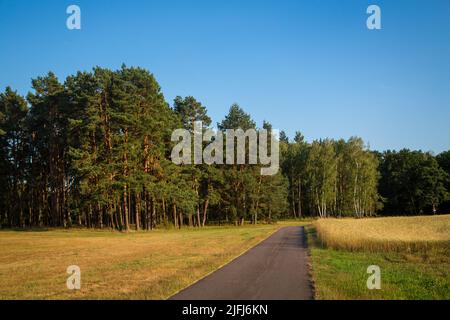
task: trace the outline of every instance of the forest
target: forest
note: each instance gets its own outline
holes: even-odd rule
[[[116,71],[98,67],[89,72],[79,72],[69,76],[62,83],[52,72],[32,80],[32,89],[25,98],[8,86],[0,97],[0,228],[52,227],[75,227],[146,230],[162,227],[202,227],[206,225],[269,222],[282,218],[321,217],[434,214],[450,212],[450,150],[437,155],[419,150],[371,151],[359,136],[348,139],[321,139],[307,142],[299,130],[291,140],[282,130],[279,135],[280,149],[280,170],[274,176],[261,176],[260,165],[241,164],[225,165],[175,165],[169,156],[175,143],[170,140],[173,130],[183,128],[192,131],[194,121],[202,121],[205,129],[213,126],[206,107],[192,96],[175,98],[171,105],[167,102],[153,74],[144,69],[123,66]],[[237,104],[232,104],[226,117],[216,124],[218,130],[259,128],[249,114]],[[269,131],[273,128],[268,119],[260,127]]]

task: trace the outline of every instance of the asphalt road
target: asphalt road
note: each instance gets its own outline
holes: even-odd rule
[[[313,292],[308,271],[308,261],[306,240],[303,227],[284,227],[271,236],[228,264],[171,297],[170,299],[181,300],[301,300],[313,298]]]

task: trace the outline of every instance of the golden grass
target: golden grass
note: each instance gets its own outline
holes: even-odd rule
[[[320,219],[313,223],[319,239],[326,246],[337,249],[356,250],[364,250],[372,252],[383,251],[399,251],[414,252],[434,250],[448,250],[450,246],[450,215],[441,215],[437,216],[399,217],[355,219]]]
[[[167,230],[127,234],[116,232],[80,230],[58,230],[38,232],[16,231],[0,231],[0,299],[164,299],[221,266],[267,237],[281,226],[278,225],[264,225],[260,226],[228,227],[208,227],[203,229]],[[66,268],[70,265],[78,265],[81,269],[81,290],[68,290],[66,286]]]

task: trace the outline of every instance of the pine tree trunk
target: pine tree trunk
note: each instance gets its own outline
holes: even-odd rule
[[[205,227],[207,216],[207,211],[209,203],[209,199],[206,199],[203,210],[203,217],[202,226]]]
[[[193,225],[193,219],[192,214],[188,214],[188,223],[189,227],[192,227]]]
[[[135,206],[135,219],[136,231],[139,231],[140,229],[140,197],[138,192],[135,197],[136,198],[135,201],[136,201]]]
[[[163,219],[164,223],[167,223],[166,210],[166,205],[164,197],[162,199],[162,209]]]
[[[200,227],[201,227],[200,211],[200,207],[201,206],[197,205],[197,226]]]
[[[174,224],[175,228],[178,228],[178,224],[177,213],[176,205],[175,202],[172,206],[173,212],[173,216]]]
[[[179,212],[179,228],[181,229],[183,226],[183,214],[181,210]]]
[[[127,189],[127,185],[124,185],[123,202],[123,212],[125,224],[125,227],[126,231],[129,231],[129,225],[128,208],[128,202]]]

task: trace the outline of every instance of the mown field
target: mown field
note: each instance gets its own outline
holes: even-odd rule
[[[368,219],[325,219],[316,221],[308,229],[311,254],[312,272],[315,283],[316,299],[450,299],[450,214],[441,216],[376,218]],[[366,272],[369,265],[378,265],[381,270],[381,290],[369,290],[365,284],[369,276]]]
[[[31,231],[0,231],[0,299],[164,299],[224,264],[264,239],[282,225],[282,224],[239,227],[209,227],[202,229],[166,230],[157,230],[147,233],[125,233],[102,231],[77,230]],[[68,290],[66,286],[67,273],[66,268],[70,265],[78,265],[81,270],[81,290]]]

